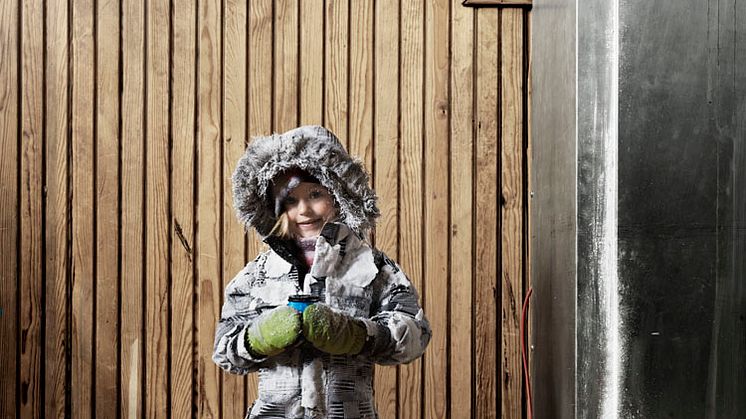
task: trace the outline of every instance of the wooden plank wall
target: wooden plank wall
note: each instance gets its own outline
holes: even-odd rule
[[[374,235],[375,245],[399,261],[417,287],[434,332],[426,356],[408,365],[376,369],[376,401],[382,418],[499,417],[520,418],[526,415],[521,376],[519,324],[526,277],[527,26],[530,14],[523,1],[516,7],[463,7],[460,0],[302,0],[112,0],[0,1],[0,132],[2,136],[0,171],[0,360],[0,417],[216,417],[241,417],[256,395],[256,378],[224,375],[209,359],[224,286],[262,247],[254,235],[244,235],[233,214],[230,175],[250,136],[280,132],[301,124],[324,124],[338,134],[348,149],[366,163],[379,196],[382,215]]]

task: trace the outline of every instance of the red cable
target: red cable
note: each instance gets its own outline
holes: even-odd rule
[[[524,375],[526,387],[527,407],[527,419],[533,419],[531,389],[528,365],[524,329],[525,331],[525,325],[530,297],[532,293],[532,288],[529,288],[523,303],[522,314],[522,319],[520,324],[521,346]]]

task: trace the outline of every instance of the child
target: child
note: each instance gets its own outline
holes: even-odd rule
[[[432,333],[418,301],[417,292],[398,265],[364,240],[379,213],[375,193],[368,187],[368,177],[361,163],[351,158],[331,132],[320,126],[305,126],[277,135],[257,138],[248,146],[233,175],[234,206],[241,222],[256,229],[270,248],[247,265],[227,286],[221,318],[217,327],[213,359],[220,367],[232,373],[259,372],[259,396],[248,412],[248,418],[376,418],[372,382],[374,363],[390,365],[410,362],[423,354]]]

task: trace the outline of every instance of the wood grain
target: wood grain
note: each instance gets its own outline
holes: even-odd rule
[[[45,389],[44,412],[47,417],[64,417],[65,409],[67,318],[68,249],[70,245],[68,241],[68,129],[69,125],[68,90],[69,81],[68,62],[68,2],[46,2],[46,26],[47,38],[45,43],[46,53],[45,107],[46,139],[46,184],[45,279],[46,295],[45,312],[45,341],[43,346],[45,371],[44,383]],[[6,80],[1,75],[0,80]]]
[[[194,324],[195,316],[194,297],[195,201],[195,152],[196,58],[195,54],[196,40],[196,10],[193,2],[188,0],[175,0],[172,18],[173,38],[171,119],[173,140],[171,184],[172,197],[171,244],[172,261],[171,272],[172,313],[171,334],[171,414],[173,418],[190,418],[196,409],[196,402],[193,398],[195,382],[193,374],[196,369],[193,354],[195,342]]]
[[[268,135],[272,133],[273,101],[274,66],[273,61],[273,11],[272,0],[257,0],[249,3],[249,97],[249,132],[251,137],[256,136]],[[255,248],[251,248],[249,254],[255,256],[259,250]]]
[[[22,6],[21,80],[22,104],[20,164],[20,230],[21,234],[20,247],[21,260],[20,271],[20,378],[21,389],[19,410],[21,417],[35,418],[42,416],[41,395],[41,359],[42,355],[40,351],[42,314],[42,260],[43,256],[42,205],[43,103],[43,4],[39,1],[25,1]]]
[[[350,81],[348,89],[349,101],[349,150],[350,154],[362,160],[368,172],[372,171],[373,145],[372,137],[373,125],[373,23],[373,0],[359,0],[350,3],[350,28],[354,28],[350,33],[350,56],[348,68]]]
[[[93,8],[91,2],[82,1],[73,3],[72,54],[73,82],[72,95],[72,235],[75,239],[72,249],[72,273],[71,376],[71,408],[72,416],[78,418],[92,417],[91,405],[93,390],[92,376],[93,352],[93,338],[94,258],[94,193],[94,137],[93,129],[94,71]]]
[[[469,418],[473,416],[472,408],[474,398],[472,377],[473,369],[472,347],[473,341],[472,321],[473,317],[473,277],[478,270],[474,265],[474,225],[472,216],[474,208],[473,196],[474,144],[474,60],[473,56],[474,40],[474,10],[460,7],[460,0],[453,0],[451,21],[452,35],[451,80],[451,148],[450,152],[451,172],[450,209],[451,213],[450,242],[450,355],[448,360],[450,368],[449,384],[451,397],[449,408],[452,418]]]
[[[400,263],[414,285],[419,291],[423,290],[423,214],[423,93],[424,5],[420,2],[401,2],[400,85],[400,126],[401,134],[399,179],[400,197]],[[400,416],[407,418],[421,418],[422,368],[422,358],[408,364],[400,366],[398,403]]]
[[[284,131],[300,124],[325,124],[338,135],[352,155],[361,157],[371,173],[382,215],[372,242],[400,263],[418,289],[435,334],[424,358],[400,367],[377,367],[374,380],[376,404],[381,417],[520,417],[523,403],[519,327],[520,306],[528,278],[527,219],[524,208],[528,91],[524,66],[528,18],[524,0],[500,3],[501,8],[466,8],[457,0],[435,2],[238,0],[188,2],[183,0],[42,2],[36,0],[1,4],[0,127],[4,139],[0,189],[8,204],[2,206],[1,281],[0,366],[13,372],[2,377],[1,415],[72,417],[240,417],[257,395],[257,374],[245,377],[222,375],[210,358],[225,284],[265,247],[253,232],[246,237],[233,214],[230,176],[250,137]]]
[[[147,113],[146,138],[146,201],[146,215],[145,330],[145,407],[146,417],[166,417],[168,410],[170,362],[168,327],[169,315],[169,273],[170,255],[169,242],[170,228],[169,175],[169,47],[170,21],[168,0],[147,1],[146,20],[147,53],[146,60],[147,86],[146,109]]]
[[[274,34],[274,63],[272,67],[274,78],[274,97],[273,116],[274,124],[273,129],[277,132],[283,132],[296,127],[298,120],[298,26],[299,20],[297,2],[292,0],[276,0],[274,4],[275,9],[274,22],[275,29]]]
[[[234,214],[233,208],[231,174],[237,162],[243,153],[246,130],[247,109],[246,86],[247,4],[245,0],[231,0],[224,3],[224,25],[223,40],[224,50],[223,73],[223,129],[223,236],[223,290],[244,265],[245,244],[243,229]],[[246,412],[245,385],[246,381],[245,376],[222,373],[223,392],[222,397],[223,418],[242,418]]]
[[[349,151],[348,115],[349,111],[348,95],[349,47],[349,2],[345,0],[330,0],[325,3],[325,20],[326,24],[325,41],[324,106],[324,123],[326,127],[336,134],[345,148]]]
[[[145,30],[144,9],[142,3],[128,2],[122,5],[122,61],[121,134],[121,199],[122,218],[121,223],[121,329],[121,418],[135,418],[143,416],[143,392],[142,385],[144,378],[143,360],[144,356],[143,316],[144,238],[144,158],[145,111],[144,38]]]
[[[497,220],[499,215],[497,206],[498,126],[497,120],[498,110],[497,84],[498,80],[498,9],[479,9],[477,13],[477,41],[475,90],[476,94],[476,182],[474,186],[476,195],[475,220],[476,245],[475,308],[475,328],[476,416],[482,418],[497,417],[498,408],[497,401],[499,394],[497,374],[499,367],[498,355],[499,343],[495,337],[498,333],[497,313],[499,308],[497,281],[498,249],[498,231]]]
[[[18,74],[18,41],[19,25],[18,2],[13,0],[0,3],[0,49],[3,59],[0,63],[0,131],[3,139],[0,148],[4,157],[0,166],[0,195],[3,199],[3,203],[0,207],[0,227],[4,233],[0,237],[0,254],[4,255],[0,260],[0,306],[2,310],[0,326],[0,367],[8,373],[0,375],[0,384],[3,389],[0,395],[0,414],[4,417],[15,417],[17,413],[16,405],[17,387],[16,374],[19,354],[17,346],[19,323],[17,312],[19,290],[17,280],[19,257],[17,241],[20,233],[18,221],[18,167],[19,155],[18,144],[19,126],[18,122],[21,111],[18,107],[18,98],[22,93],[18,91],[20,74]]]
[[[399,105],[399,61],[398,26],[385,23],[399,21],[398,1],[394,0],[385,0],[375,2],[374,109],[374,153],[373,184],[379,198],[378,203],[381,214],[375,232],[375,246],[390,257],[399,260],[398,232],[399,228],[399,189],[398,185],[399,169],[399,132],[398,127]],[[397,416],[397,368],[392,366],[376,366],[374,379],[376,403],[378,413],[381,419],[391,419]]]
[[[442,418],[447,416],[447,380],[443,379],[447,374],[448,299],[449,235],[449,164],[449,121],[450,117],[449,94],[449,63],[448,50],[442,47],[449,43],[449,0],[426,1],[425,46],[424,147],[424,166],[425,170],[424,193],[424,232],[424,282],[422,291],[424,308],[430,322],[432,337],[427,351],[424,356],[424,418]]]
[[[273,83],[272,66],[272,29],[273,21],[271,0],[261,0],[249,2],[249,66],[248,70],[249,76],[248,96],[249,106],[249,125],[247,129],[250,137],[270,134],[272,130],[272,87]],[[253,228],[247,231],[248,243],[247,262],[255,259],[264,246],[260,238]],[[250,406],[258,395],[258,381],[257,374],[251,374],[248,378],[247,401]]]
[[[96,336],[95,347],[96,353],[95,378],[95,417],[116,417],[118,406],[118,356],[120,343],[118,333],[119,295],[119,267],[118,263],[119,249],[119,152],[120,144],[119,123],[120,119],[118,75],[120,62],[118,48],[111,48],[119,43],[119,5],[118,1],[97,3],[96,17],[98,26],[96,45],[97,63],[96,86],[96,165],[97,169],[96,186],[96,245],[97,249],[96,266]]]
[[[300,125],[322,124],[324,106],[323,102],[324,74],[324,9],[319,2],[307,1],[300,1],[299,53],[300,81],[299,103]]]
[[[532,0],[463,0],[463,6],[471,6],[494,7],[507,8],[519,6],[532,6]]]
[[[197,210],[196,251],[197,275],[197,361],[198,373],[197,392],[198,416],[204,418],[218,418],[221,410],[220,401],[220,373],[217,366],[211,361],[216,325],[219,318],[222,291],[221,248],[222,231],[221,214],[222,210],[221,191],[223,185],[221,167],[221,68],[221,26],[219,3],[214,2],[199,3],[198,18],[198,81],[197,114],[198,127],[197,136]]]
[[[526,63],[525,74],[524,97],[526,102],[525,109],[526,150],[524,156],[526,160],[525,171],[527,184],[525,189],[530,195],[524,198],[528,201],[524,208],[524,218],[526,222],[524,236],[524,288],[524,293],[528,293],[532,287],[532,274],[531,270],[533,231],[531,216],[533,202],[532,155],[533,157],[531,122],[532,114],[531,109],[532,87],[531,70],[532,66],[531,59],[531,36],[524,36],[524,54]],[[529,299],[528,317],[524,326],[527,360],[528,364],[529,384],[533,377],[532,361],[534,336],[533,329],[535,310]],[[531,387],[524,386],[524,398],[527,406],[527,410],[533,412]],[[526,12],[524,16],[525,27],[524,34],[531,34],[531,24],[530,13]]]
[[[501,262],[502,313],[501,320],[501,385],[502,417],[521,417],[521,376],[520,323],[522,303],[523,271],[523,95],[523,11],[518,9],[506,9],[500,11],[500,37],[501,41],[500,80],[501,84],[500,88],[501,188]]]

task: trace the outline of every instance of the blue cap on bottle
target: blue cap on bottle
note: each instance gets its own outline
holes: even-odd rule
[[[315,303],[320,301],[319,296],[306,294],[296,294],[288,297],[288,305],[301,313],[309,306]]]

